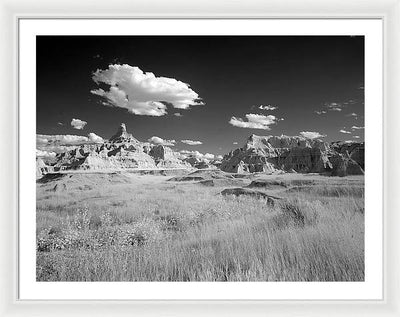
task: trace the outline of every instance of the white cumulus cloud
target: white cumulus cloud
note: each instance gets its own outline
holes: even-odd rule
[[[87,122],[82,120],[73,118],[71,122],[71,126],[75,129],[77,129],[82,130],[85,126],[87,123]]]
[[[174,116],[181,117],[182,117],[182,114],[180,113],[174,113]]]
[[[94,133],[89,133],[88,136],[88,138],[91,142],[96,143],[103,143],[104,141],[104,139],[103,138],[99,136]]]
[[[322,138],[326,137],[326,135],[324,135],[318,132],[308,131],[302,131],[301,133],[300,131],[300,135],[304,137],[309,139]]]
[[[352,132],[344,130],[345,129],[343,129],[339,130],[340,133],[347,134],[351,134]]]
[[[100,143],[104,141],[102,137],[99,136],[94,133],[89,133],[88,136],[68,135],[48,135],[36,134],[36,141],[37,145],[44,146],[61,146],[78,145],[92,143]]]
[[[209,160],[213,160],[215,157],[215,155],[210,153],[206,153],[205,155],[204,153],[204,158]]]
[[[62,153],[76,148],[80,145],[63,145],[52,144],[48,145],[38,145],[38,150],[49,152]]]
[[[328,113],[326,112],[328,111],[322,110],[320,111],[314,111],[315,113],[319,115],[324,114]]]
[[[248,121],[245,121],[241,118],[232,117],[229,122],[231,125],[242,128],[260,129],[267,130],[271,130],[270,125],[275,124],[278,120],[275,116],[271,115],[265,116],[266,115],[252,114],[246,114],[245,116],[247,120]]]
[[[68,135],[45,135],[37,134],[36,139],[37,144],[49,144],[56,143],[62,145],[80,144],[88,141],[88,139],[86,136]]]
[[[358,115],[357,114],[353,112],[354,113],[350,113],[345,116],[349,117],[358,117]]]
[[[189,85],[173,78],[161,77],[157,77],[151,72],[144,72],[138,67],[133,67],[126,64],[122,65],[114,64],[103,70],[97,70],[93,75],[92,79],[98,84],[103,83],[110,86],[108,92],[100,88],[91,91],[92,94],[98,95],[106,99],[108,103],[114,106],[128,109],[128,111],[137,115],[162,116],[167,113],[165,103],[171,104],[174,108],[181,109],[187,109],[191,106],[204,104],[199,99],[199,95],[189,87]]]
[[[185,140],[181,140],[181,142],[189,145],[197,145],[204,144],[200,141],[186,140]]]
[[[148,139],[148,141],[154,144],[168,146],[174,146],[176,142],[175,140],[166,140],[157,136],[152,136],[152,137]]]
[[[54,157],[56,156],[56,152],[48,151],[44,150],[36,149],[36,156],[39,157]]]

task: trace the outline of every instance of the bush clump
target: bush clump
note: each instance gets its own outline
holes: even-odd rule
[[[318,221],[318,209],[322,207],[321,203],[318,201],[311,202],[304,200],[298,199],[284,200],[281,202],[279,204],[278,214],[273,217],[273,221],[277,228],[282,229],[290,226],[293,227],[303,227],[307,225],[315,225]]]

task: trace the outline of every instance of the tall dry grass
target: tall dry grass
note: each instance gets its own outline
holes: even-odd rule
[[[156,182],[149,184],[120,184],[83,191],[75,190],[53,194],[38,189],[37,216],[37,280],[42,281],[359,281],[364,280],[364,199],[358,187],[337,190],[317,187],[313,190],[285,192],[286,198],[271,208],[264,199],[240,197],[223,197],[217,194],[222,188],[208,188],[193,184],[184,186]]]

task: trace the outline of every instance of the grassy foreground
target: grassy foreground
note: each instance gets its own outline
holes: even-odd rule
[[[84,176],[74,183],[74,176],[68,181],[37,184],[37,280],[42,281],[360,281],[364,280],[364,199],[363,180],[352,180],[326,177],[315,186],[303,186],[300,180],[295,185],[274,189],[273,194],[286,198],[272,206],[267,204],[267,200],[247,197],[222,196],[218,194],[224,187],[208,187],[192,182],[188,183],[168,182],[169,177],[128,175],[110,179],[104,176]]]

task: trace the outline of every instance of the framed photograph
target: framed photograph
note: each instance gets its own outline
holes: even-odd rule
[[[399,314],[396,286],[400,282],[394,266],[398,255],[395,204],[388,195],[395,186],[397,169],[390,160],[398,149],[385,146],[396,136],[394,83],[398,74],[398,36],[394,16],[399,14],[398,2],[374,3],[365,12],[351,1],[336,13],[328,0],[323,7],[315,1],[306,16],[296,2],[284,8],[277,2],[269,2],[270,7],[249,3],[249,8],[211,6],[209,12],[204,2],[186,11],[174,2],[175,15],[160,4],[148,9],[139,1],[128,16],[113,14],[123,7],[119,3],[106,15],[30,13],[4,1],[5,30],[11,47],[1,59],[13,75],[13,83],[4,82],[5,95],[9,100],[7,123],[11,151],[9,177],[16,183],[1,190],[10,212],[4,215],[4,241],[13,241],[5,250],[14,257],[4,257],[4,314],[54,314],[62,305],[64,314],[173,314],[256,315],[268,313],[284,316],[299,313],[395,316]],[[94,13],[111,7],[102,1]],[[63,2],[59,9],[73,7]]]

